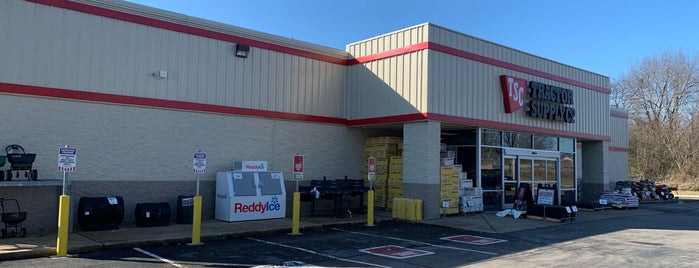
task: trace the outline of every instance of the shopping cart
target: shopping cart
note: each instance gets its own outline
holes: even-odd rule
[[[17,237],[15,236],[25,237],[28,231],[21,225],[26,219],[27,213],[21,211],[18,200],[14,199],[10,199],[0,198],[0,207],[2,207],[2,213],[0,216],[2,222],[4,226],[0,231],[2,240],[8,237]],[[14,206],[6,204],[10,202],[14,203]]]
[[[38,177],[37,170],[32,168],[34,160],[35,160],[36,154],[25,153],[25,151],[23,147],[17,144],[13,144],[6,147],[6,156],[7,160],[10,164],[10,169],[6,171],[5,177],[8,181],[12,180],[13,176],[13,172],[15,172],[14,174],[18,179],[20,176],[20,171],[24,171],[23,174],[25,178],[35,181]]]

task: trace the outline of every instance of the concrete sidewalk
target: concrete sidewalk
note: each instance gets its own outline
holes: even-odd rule
[[[169,243],[191,243],[192,225],[171,224],[170,226],[141,228],[133,226],[127,226],[116,230],[94,231],[75,231],[69,234],[68,243],[68,254],[74,254],[104,249],[142,246],[147,245]],[[510,216],[506,217],[499,217],[492,213],[475,213],[469,215],[449,216],[421,221],[417,223],[438,225],[484,233],[505,233],[537,228],[541,228],[568,223],[554,222],[521,218],[516,220]],[[226,239],[234,237],[247,236],[266,233],[291,233],[292,223],[291,218],[236,222],[227,222],[216,220],[203,220],[201,230],[201,242]],[[5,260],[53,256],[56,252],[56,233],[37,235],[31,234],[24,238],[8,238],[0,241],[0,261]],[[301,234],[305,230],[348,224],[367,224],[366,215],[353,215],[353,217],[302,217],[300,224]],[[572,223],[583,221],[591,221],[614,217],[620,217],[650,215],[660,213],[651,209],[640,208],[629,210],[613,210],[589,212],[581,211]],[[391,212],[378,211],[375,215],[375,224],[380,225],[382,221],[391,220]]]

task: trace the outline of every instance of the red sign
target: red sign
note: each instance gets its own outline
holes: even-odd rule
[[[304,157],[301,155],[295,155],[293,159],[293,172],[303,172]]]
[[[524,100],[528,81],[524,79],[512,77],[505,75],[500,76],[501,87],[502,91],[505,110],[506,113],[511,113],[516,111],[520,109],[524,106]]]
[[[497,239],[477,236],[467,235],[461,235],[457,236],[445,237],[439,239],[445,240],[462,243],[466,243],[476,245],[486,245],[503,242],[504,242],[508,240]]]
[[[393,245],[386,246],[382,246],[372,248],[362,249],[358,251],[374,255],[386,257],[397,259],[404,259],[414,257],[427,255],[434,254],[434,252],[425,251],[421,250],[411,249]]]
[[[375,173],[376,171],[376,158],[372,157],[369,157],[368,162],[368,167],[369,173]]]

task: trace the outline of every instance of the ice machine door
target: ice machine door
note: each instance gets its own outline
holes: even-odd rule
[[[283,194],[282,189],[283,178],[281,173],[277,172],[260,172],[259,175],[261,195],[278,195]]]
[[[235,196],[257,196],[257,186],[255,180],[255,174],[250,172],[236,172],[232,174],[233,176],[232,180],[233,182],[233,190]]]

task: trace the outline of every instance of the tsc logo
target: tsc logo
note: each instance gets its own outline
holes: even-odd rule
[[[527,85],[528,81],[524,79],[512,77],[505,75],[500,76],[501,87],[503,95],[504,104],[506,113],[511,113],[521,109],[524,105],[525,89]]]

